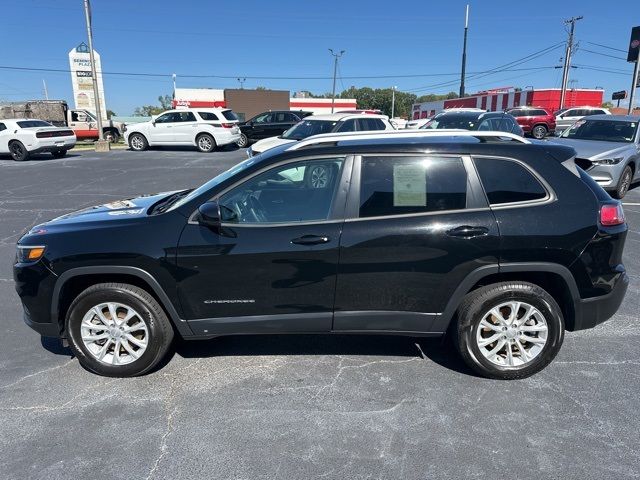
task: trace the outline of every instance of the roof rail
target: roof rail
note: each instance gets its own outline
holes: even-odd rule
[[[457,129],[441,129],[437,130],[419,130],[395,131],[391,130],[385,131],[355,132],[333,133],[315,135],[299,141],[285,150],[297,150],[308,147],[330,143],[336,143],[349,140],[369,140],[393,138],[414,138],[451,137],[473,137],[481,140],[483,139],[506,138],[524,144],[530,144],[530,141],[518,135],[512,133],[497,131],[473,131]]]

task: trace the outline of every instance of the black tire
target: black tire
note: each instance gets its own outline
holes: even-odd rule
[[[216,141],[212,135],[207,133],[200,133],[196,138],[196,145],[199,151],[203,153],[209,153],[214,151],[217,147]]]
[[[62,158],[67,154],[67,150],[57,150],[52,152],[51,151],[53,158],[59,159],[57,158]]]
[[[542,139],[546,137],[548,133],[548,128],[544,125],[535,125],[531,131],[532,138],[533,137],[537,139]]]
[[[139,133],[134,133],[129,136],[129,146],[132,150],[137,151],[145,151],[148,147],[148,142],[145,136]]]
[[[560,307],[550,294],[538,286],[530,283],[514,281],[492,284],[473,291],[464,298],[458,309],[458,315],[455,344],[465,363],[477,373],[487,378],[507,380],[526,378],[540,371],[550,363],[558,352],[562,344],[564,336],[564,320]],[[482,319],[492,308],[509,301],[521,301],[533,306],[543,315],[547,323],[547,336],[546,343],[535,357],[523,365],[517,366],[498,365],[488,360],[481,352],[476,337]],[[513,343],[519,340],[506,340]]]
[[[109,130],[104,132],[104,139],[109,142],[112,143],[116,143],[119,141],[119,137],[120,137],[118,132],[113,130]]]
[[[146,291],[133,285],[118,283],[104,283],[94,285],[86,289],[75,298],[70,307],[67,316],[65,325],[70,347],[83,367],[92,372],[100,375],[112,377],[131,377],[145,374],[154,368],[166,355],[172,342],[174,334],[172,326],[162,308],[154,298]],[[129,306],[139,313],[141,320],[146,324],[148,335],[146,348],[140,357],[125,365],[112,365],[103,362],[94,357],[82,340],[80,327],[84,317],[92,308],[101,303],[114,302]]]
[[[616,189],[612,192],[612,196],[617,199],[621,199],[625,196],[629,189],[631,185],[633,178],[633,171],[630,165],[627,165],[624,169],[621,175]]]
[[[9,148],[11,156],[14,161],[26,161],[30,155],[28,151],[24,145],[20,141],[14,140],[9,143]]]
[[[249,139],[247,137],[244,133],[241,133],[240,138],[237,143],[237,144],[239,148],[243,148],[247,147],[249,143]]]

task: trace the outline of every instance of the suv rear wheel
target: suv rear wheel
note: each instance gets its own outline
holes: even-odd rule
[[[532,130],[532,136],[537,139],[542,139],[547,135],[548,131],[547,127],[543,125],[536,125]]]
[[[141,375],[150,371],[166,355],[173,338],[173,329],[163,310],[155,299],[144,290],[128,284],[112,283],[104,283],[95,285],[85,290],[74,300],[69,309],[66,321],[66,328],[70,346],[82,366],[97,374],[114,377],[127,377]]]
[[[482,287],[468,294],[458,308],[458,319],[456,345],[464,361],[474,370],[485,377],[497,379],[512,379],[525,378],[538,372],[551,362],[560,349],[564,334],[564,323],[562,313],[558,305],[551,295],[539,286],[524,282],[502,282]]]
[[[196,143],[199,151],[205,153],[211,152],[216,149],[216,144],[215,140],[212,135],[207,133],[199,134],[196,139]]]

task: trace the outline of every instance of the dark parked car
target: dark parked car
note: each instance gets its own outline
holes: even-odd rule
[[[436,115],[435,117],[420,128],[428,130],[433,129],[460,129],[476,131],[501,131],[523,136],[524,132],[513,116],[503,112],[487,112],[475,110],[455,110],[453,111],[444,111]]]
[[[521,107],[510,109],[506,112],[514,117],[523,130],[526,135],[529,135],[537,139],[542,139],[550,133],[554,133],[556,128],[556,120],[554,115],[543,108]]]
[[[312,138],[277,147],[241,163],[195,189],[135,198],[81,210],[35,226],[18,241],[14,277],[27,324],[44,336],[64,337],[83,366],[101,375],[129,376],[147,373],[165,356],[175,334],[189,340],[233,334],[296,333],[363,333],[439,336],[450,331],[465,362],[482,375],[502,379],[523,378],[544,368],[560,350],[565,330],[587,329],[613,316],[622,301],[629,282],[621,259],[627,228],[620,203],[611,199],[599,185],[573,163],[573,148],[549,144],[534,145],[515,135],[498,132],[364,132]]]
[[[278,136],[290,128],[304,118],[312,114],[312,112],[302,111],[287,111],[274,111],[264,112],[255,116],[249,120],[240,124],[241,138],[237,143],[239,147],[247,147],[251,142],[270,137]]]

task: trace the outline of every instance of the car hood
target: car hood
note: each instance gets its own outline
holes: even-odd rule
[[[277,136],[275,137],[271,137],[261,140],[257,142],[251,146],[252,151],[256,153],[261,153],[267,150],[278,146],[296,142],[296,140],[291,140],[282,138]]]
[[[560,138],[555,138],[548,141],[555,143],[573,147],[576,150],[578,158],[591,159],[597,159],[624,156],[629,153],[635,151],[635,147],[633,143],[627,143],[600,141]]]
[[[156,194],[143,196],[116,201],[105,204],[90,207],[60,216],[44,223],[33,227],[30,232],[55,230],[69,226],[77,226],[84,223],[88,226],[94,226],[98,223],[108,223],[116,221],[123,221],[146,217],[148,208],[160,200],[175,192],[164,192]]]

